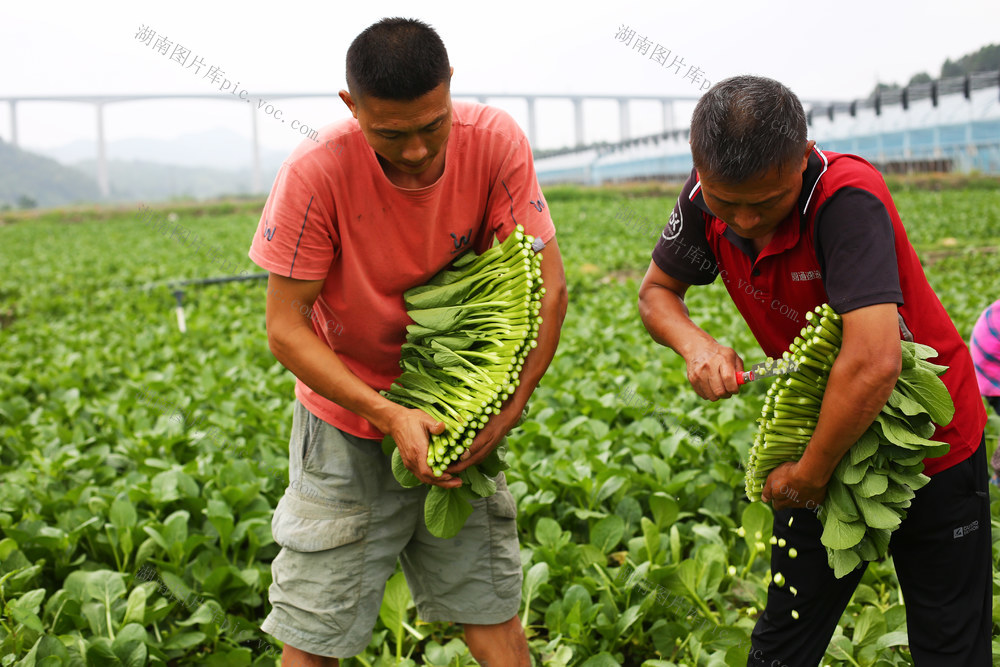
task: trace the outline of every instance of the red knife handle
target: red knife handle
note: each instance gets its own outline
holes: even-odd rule
[[[754,380],[752,371],[748,371],[744,372],[740,371],[736,371],[736,379],[737,385],[741,385],[748,382]]]

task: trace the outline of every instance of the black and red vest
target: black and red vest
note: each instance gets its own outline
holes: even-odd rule
[[[951,424],[936,431],[934,438],[952,444],[946,456],[925,460],[925,473],[931,475],[967,459],[980,445],[986,418],[968,348],[926,278],[881,174],[862,157],[814,150],[803,178],[803,191],[796,208],[778,228],[772,240],[753,260],[737,245],[729,226],[713,215],[701,196],[700,181],[690,190],[690,201],[702,211],[707,241],[717,261],[719,272],[731,297],[767,356],[779,358],[806,324],[805,313],[828,301],[816,255],[815,218],[825,202],[842,187],[853,187],[868,191],[879,198],[891,218],[900,284],[904,301],[898,310],[916,342],[932,346],[940,353],[932,362],[950,366],[942,378],[957,408]]]

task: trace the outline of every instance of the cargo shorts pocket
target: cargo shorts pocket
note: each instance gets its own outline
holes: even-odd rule
[[[279,501],[272,519],[272,534],[276,543],[285,548],[299,552],[315,552],[328,550],[360,541],[365,537],[371,517],[371,509],[360,504],[342,501],[319,499],[312,495],[306,495],[290,487]]]
[[[273,539],[283,548],[272,562],[273,581],[269,592],[272,605],[283,612],[282,623],[295,628],[322,628],[324,632],[346,635],[355,622],[365,584],[365,569],[371,509],[360,504],[310,497],[290,489],[280,500],[272,518]]]
[[[521,593],[522,569],[516,523],[517,510],[515,501],[506,484],[502,472],[497,479],[497,491],[486,499],[486,509],[488,516],[491,546],[491,574],[496,594],[501,598],[508,598]]]

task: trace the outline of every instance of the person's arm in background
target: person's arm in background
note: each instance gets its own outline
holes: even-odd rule
[[[799,461],[780,465],[770,473],[762,492],[763,502],[773,501],[774,509],[805,506],[811,499],[813,508],[822,502],[831,475],[843,456],[871,424],[887,401],[901,370],[901,351],[896,303],[865,306],[843,314],[843,343],[830,372],[816,427],[804,454]]]
[[[743,361],[733,349],[722,345],[690,319],[689,312],[684,302],[684,296],[690,285],[669,276],[652,260],[639,289],[639,310],[642,321],[653,340],[674,350],[686,361],[688,381],[700,397],[712,401],[738,394],[739,387],[735,378],[736,372],[743,370]]]
[[[540,315],[542,319],[537,338],[537,345],[526,357],[519,379],[518,386],[502,407],[499,413],[492,416],[475,438],[467,453],[462,455],[462,459],[448,468],[448,472],[456,473],[486,458],[495,448],[501,439],[514,427],[529,399],[548,367],[555,354],[567,308],[568,298],[564,269],[557,241],[554,236],[541,252],[542,256],[541,265],[542,281],[545,292],[541,301]]]
[[[311,308],[321,291],[324,281],[289,279],[271,271],[268,279],[266,317],[267,335],[270,349],[276,359],[306,385],[321,395],[369,421],[380,431],[393,437],[406,465],[423,482],[444,487],[460,486],[460,480],[445,473],[439,478],[435,477],[426,463],[429,434],[442,432],[445,426],[420,410],[406,408],[388,400],[357,377],[313,331],[309,312],[303,315],[298,307],[293,308],[288,305],[296,301]]]

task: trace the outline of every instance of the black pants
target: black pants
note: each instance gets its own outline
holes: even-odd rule
[[[890,548],[905,604],[909,646],[917,667],[991,667],[992,591],[991,525],[987,483],[985,437],[978,450],[968,459],[933,476],[928,484],[917,491],[904,521],[891,537]],[[773,535],[786,540],[786,548],[772,547],[772,575],[780,571],[786,580],[782,588],[770,583],[767,604],[752,633],[748,667],[813,667],[821,662],[834,630],[865,570],[861,567],[839,580],[828,566],[826,552],[820,541],[822,526],[813,510],[797,508],[775,512]],[[798,549],[796,559],[788,558],[789,547]],[[792,618],[792,609],[798,611],[799,619]],[[790,586],[798,590],[793,597]]]

